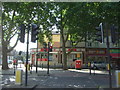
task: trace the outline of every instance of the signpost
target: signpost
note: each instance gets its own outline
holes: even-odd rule
[[[107,24],[105,24],[106,30],[106,35],[107,43],[106,41],[107,49],[107,60],[109,63],[109,87],[112,88],[112,84],[111,71],[111,59],[110,61],[111,57],[110,59],[110,53],[109,40],[109,35],[108,31],[109,29]]]

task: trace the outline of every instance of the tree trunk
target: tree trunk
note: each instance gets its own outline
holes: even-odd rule
[[[66,48],[65,43],[66,45],[64,38],[63,28],[62,30],[61,36],[62,42],[62,55],[63,67],[64,70],[67,70],[67,59]]]
[[[10,68],[8,68],[7,57],[7,45],[6,44],[8,43],[4,42],[2,44],[2,56],[3,54],[2,59],[2,69],[5,70]]]
[[[61,10],[61,23],[60,21],[61,25],[61,29],[60,27],[61,31],[60,34],[61,34],[62,48],[62,59],[63,65],[63,69],[65,70],[69,69],[67,67],[67,60],[66,47],[65,34],[64,36],[65,33],[64,32],[63,19],[62,14],[63,16],[62,8]]]
[[[62,54],[63,60],[63,69],[65,70],[69,69],[67,67],[67,58],[66,51],[64,47],[62,47],[62,52],[63,50]]]

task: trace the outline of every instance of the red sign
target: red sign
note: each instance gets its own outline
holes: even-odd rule
[[[68,49],[68,51],[71,51],[72,49]],[[72,50],[74,51],[78,51],[75,49]]]
[[[47,61],[49,59],[45,58],[38,58],[38,61]]]
[[[92,56],[106,56],[106,50],[88,50],[87,53],[87,55]]]

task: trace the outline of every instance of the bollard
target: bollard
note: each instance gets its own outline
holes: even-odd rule
[[[43,62],[42,64],[42,70],[43,68]]]
[[[91,76],[91,61],[89,64],[89,73]]]
[[[116,84],[117,88],[120,88],[120,70],[116,70],[115,74],[116,78]]]
[[[22,70],[16,70],[16,75],[15,84],[20,85],[22,84]]]
[[[54,62],[54,69],[56,69],[56,64]]]

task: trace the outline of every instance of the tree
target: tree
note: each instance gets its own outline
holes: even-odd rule
[[[19,31],[18,27],[22,24],[25,23],[26,25],[31,22],[30,21],[29,19],[33,18],[32,17],[31,15],[32,11],[31,13],[32,9],[31,11],[32,8],[29,8],[29,10],[26,8],[30,7],[31,2],[30,4],[28,3],[24,3],[10,2],[12,3],[8,2],[10,3],[5,2],[4,4],[3,2],[3,6],[2,19],[2,55],[3,53],[2,60],[3,64],[2,65],[2,69],[8,69],[7,57],[7,53],[8,53],[14,49],[17,44],[17,43],[19,39],[19,34],[18,36]],[[13,44],[15,45],[11,47],[10,44],[11,39],[16,35],[17,33],[18,37],[15,44]]]
[[[13,37],[14,37],[17,32],[18,34],[17,28],[14,27],[14,24],[16,24],[15,21],[15,13],[16,11],[9,8],[5,8],[8,7],[9,7],[9,5],[7,6],[6,4],[2,4],[4,5],[4,9],[3,7],[4,10],[2,14],[2,55],[3,53],[2,60],[3,64],[2,65],[2,69],[8,69],[7,57],[7,53],[8,53],[13,50],[13,48],[17,45],[18,39],[17,40],[14,46],[12,47],[9,46],[10,42],[10,41],[12,38]],[[15,6],[18,7],[16,5],[13,5],[14,8]]]
[[[92,38],[94,38],[95,28],[95,27],[99,25],[100,22],[106,22],[110,25],[111,23],[118,24],[118,15],[117,10],[119,10],[119,4],[117,3],[103,3],[97,2],[89,3],[85,2],[69,3],[51,2],[53,3],[47,2],[25,2],[23,3],[4,3],[3,5],[4,7],[2,23],[3,23],[3,38],[2,43],[3,41],[4,45],[2,45],[5,51],[3,51],[4,55],[4,62],[8,62],[6,61],[7,59],[5,53],[13,49],[15,45],[14,44],[13,48],[8,48],[9,42],[10,42],[10,38],[14,36],[17,32],[17,29],[15,33],[16,26],[17,27],[23,23],[27,26],[29,24],[34,23],[38,25],[39,25],[40,29],[39,39],[39,42],[44,42],[44,36],[46,36],[50,42],[51,40],[52,42],[51,35],[52,35],[51,32],[53,29],[55,25],[59,31],[60,31],[62,43],[63,63],[64,69],[67,69],[67,61],[66,44],[67,40],[75,41],[71,48],[73,48],[80,42],[85,41],[86,35],[87,33],[91,33]]]
[[[74,41],[76,41],[76,44],[74,46],[78,44],[79,42],[84,41],[85,41],[86,34],[87,32],[90,33],[90,31],[92,36],[94,39],[95,27],[99,25],[99,23],[104,22],[102,23],[106,22],[110,24],[109,25],[112,23],[114,23],[118,24],[118,15],[117,11],[119,7],[118,4],[119,3],[103,3],[97,2],[95,3],[52,3],[52,4],[54,7],[52,14],[52,16],[56,18],[55,23],[57,27],[60,31],[62,43],[62,47],[63,63],[63,68],[66,69],[67,69],[67,58],[66,47],[66,43],[67,41],[69,36],[71,36],[71,40]]]
[[[67,56],[69,53],[67,55],[66,48],[66,43],[69,37],[70,36],[71,36],[70,40],[72,41],[76,41],[75,45],[73,46],[72,44],[72,48],[73,48],[80,42],[84,41],[85,39],[85,33],[88,31],[92,30],[93,26],[95,25],[92,25],[93,15],[92,16],[90,12],[87,11],[90,11],[87,5],[89,4],[87,3],[54,3],[55,9],[53,13],[54,17],[56,18],[56,22],[55,22],[57,27],[60,31],[62,44],[62,51],[63,59],[62,57],[63,65],[63,69],[67,69]],[[87,15],[86,16],[86,17],[83,16]],[[90,27],[91,29],[89,29]],[[72,49],[71,50],[72,52]]]
[[[2,69],[8,69],[7,58],[7,53],[8,53],[13,50],[15,46],[16,46],[19,39],[19,27],[21,24],[25,24],[25,26],[31,25],[31,23],[39,24],[41,26],[42,24],[42,29],[40,29],[40,32],[39,37],[42,37],[42,38],[39,38],[39,41],[43,41],[43,36],[45,36],[42,34],[46,34],[46,35],[49,39],[50,40],[52,39],[49,37],[51,33],[48,29],[50,29],[51,25],[51,23],[50,25],[47,20],[48,16],[49,17],[46,13],[49,11],[47,9],[45,14],[44,8],[48,9],[47,8],[45,3],[42,3],[38,2],[40,3],[28,2],[10,2],[12,3],[8,2],[9,3],[5,2],[6,3],[3,3],[2,21],[2,55],[3,53],[2,61],[3,59]],[[10,44],[11,39],[17,34],[18,36],[17,40],[15,44],[15,45],[11,47]],[[49,25],[48,27],[48,23],[49,24]]]

